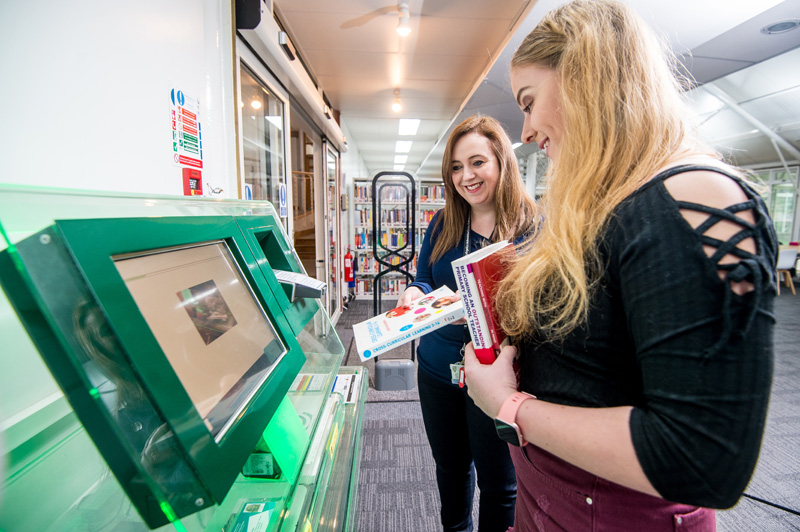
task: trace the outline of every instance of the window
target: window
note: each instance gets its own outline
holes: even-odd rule
[[[283,101],[275,96],[270,90],[243,62],[240,69],[241,88],[240,109],[241,114],[244,163],[243,171],[246,190],[244,194],[244,199],[269,200],[275,207],[276,211],[280,213],[280,185],[285,182],[285,151],[284,147],[285,113]]]
[[[790,167],[788,174],[785,168],[760,170],[756,172],[758,178],[767,188],[761,193],[774,224],[778,238],[781,243],[786,244],[793,240],[795,229],[794,225],[796,219],[797,207],[798,167]]]

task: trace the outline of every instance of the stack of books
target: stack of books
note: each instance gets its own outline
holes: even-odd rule
[[[502,241],[490,245],[453,261],[452,266],[462,300],[468,326],[477,358],[484,364],[492,364],[501,348],[508,344],[508,337],[500,326],[497,314],[492,303],[499,282],[505,275],[515,252],[514,245],[507,241]]]

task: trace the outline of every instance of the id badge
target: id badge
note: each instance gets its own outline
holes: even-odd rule
[[[458,362],[456,363],[450,364],[451,376],[451,380],[452,384],[457,384],[463,387],[463,376],[462,378],[463,373],[464,363],[462,362]]]

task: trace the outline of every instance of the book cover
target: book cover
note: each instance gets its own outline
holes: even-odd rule
[[[451,265],[453,269],[459,291],[462,301],[465,316],[475,351],[490,348],[489,336],[484,334],[488,329],[477,292],[477,287],[474,283],[474,276],[469,274],[466,263],[455,261]]]
[[[480,301],[484,311],[491,341],[491,346],[497,354],[503,346],[508,344],[506,332],[500,327],[497,314],[493,304],[498,284],[505,275],[515,254],[515,247],[510,243],[494,252],[468,265],[468,270],[470,270],[474,277]]]
[[[496,319],[489,313],[491,299],[487,292],[486,302],[482,302],[473,266],[477,263],[507,248],[513,249],[513,245],[507,241],[500,241],[464,256],[452,262],[453,271],[457,281],[469,329],[476,355],[481,363],[492,364],[503,340],[493,341],[500,336],[495,325]],[[505,250],[501,255],[509,253]]]
[[[366,361],[430,332],[464,317],[462,301],[451,302],[449,298],[455,294],[448,287],[442,287],[422,297],[409,306],[399,307],[365,321],[352,325],[358,354],[362,361]]]

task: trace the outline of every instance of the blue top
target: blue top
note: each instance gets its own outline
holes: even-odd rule
[[[446,325],[421,337],[417,351],[420,370],[425,371],[430,377],[452,385],[449,365],[462,359],[461,348],[471,340],[466,325]],[[445,285],[455,292],[458,288],[451,265],[452,261],[464,256],[464,242],[463,238],[453,247],[446,251],[444,255],[433,264],[430,264],[430,257],[437,237],[440,231],[434,229],[441,214],[441,210],[434,215],[428,226],[421,246],[417,264],[417,273],[414,282],[407,285],[419,288],[426,294]],[[489,240],[470,229],[469,252],[475,251],[488,244]]]

